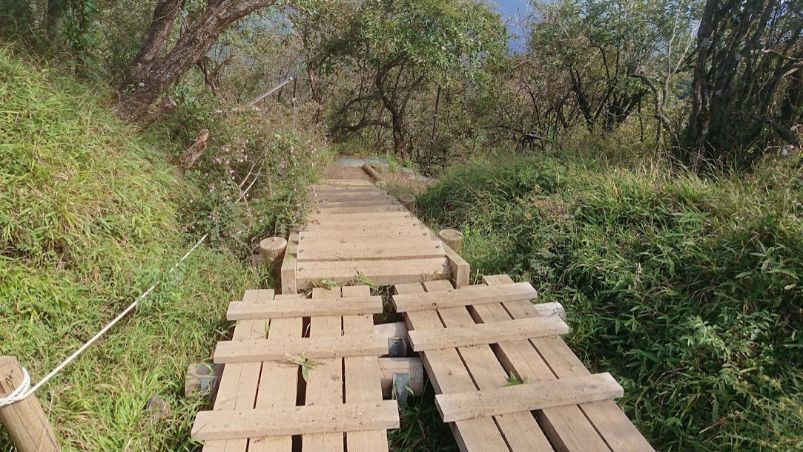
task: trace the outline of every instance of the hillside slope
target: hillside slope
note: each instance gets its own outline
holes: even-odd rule
[[[572,331],[569,344],[597,371],[610,371],[625,388],[622,407],[659,450],[720,450],[799,449],[803,443],[803,343],[800,335],[803,325],[803,180],[794,160],[771,162],[748,177],[704,179],[691,175],[616,166],[563,155],[559,157],[545,155],[534,158],[507,156],[454,168],[418,200],[418,206],[432,223],[462,229],[466,237],[463,254],[479,274],[509,273],[518,279],[532,281],[542,301],[563,302]]]
[[[0,48],[0,302],[0,355],[16,355],[36,381],[123,308],[189,248],[194,238],[180,232],[179,211],[196,189],[179,176],[167,158],[174,150],[168,142],[140,133],[116,120],[104,106],[103,91],[18,59],[9,49]],[[207,359],[219,332],[224,331],[223,314],[227,302],[240,296],[244,288],[255,285],[256,275],[230,254],[202,246],[128,319],[38,394],[66,450],[172,450],[190,447],[188,429],[199,401],[182,399],[183,373],[188,363]],[[153,394],[168,401],[172,409],[167,419],[153,420],[143,407]],[[0,449],[8,449],[7,441],[0,432]]]

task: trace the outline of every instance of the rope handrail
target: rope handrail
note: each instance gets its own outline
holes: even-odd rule
[[[119,314],[75,351],[66,358],[32,387],[29,372],[22,366],[23,382],[13,391],[4,397],[0,398],[0,408],[25,400],[58,374],[132,311],[162,283],[160,278],[143,292]],[[209,236],[208,231],[180,258],[176,261],[167,273],[171,275]],[[255,174],[252,181],[236,200],[235,204],[243,200],[254,185],[261,174],[261,167],[259,172]],[[249,177],[247,175],[243,182]]]

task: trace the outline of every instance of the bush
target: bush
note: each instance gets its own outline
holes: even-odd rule
[[[626,389],[621,405],[658,449],[794,449],[803,445],[803,351],[800,333],[803,329],[803,222],[801,218],[801,170],[776,162],[746,179],[701,179],[691,175],[668,176],[643,170],[618,168],[593,162],[549,157],[530,159],[509,157],[491,162],[478,162],[454,169],[417,201],[425,216],[438,225],[461,228],[466,235],[465,256],[479,274],[510,273],[514,278],[533,281],[543,301],[563,302],[573,331],[568,340],[594,371],[611,371]]]

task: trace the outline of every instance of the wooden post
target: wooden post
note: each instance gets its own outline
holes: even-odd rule
[[[21,452],[60,451],[57,439],[47,418],[38,400],[33,394],[22,401],[0,408],[0,422],[4,426],[17,450]],[[17,359],[11,356],[1,356],[0,361],[0,397],[5,397],[12,393],[23,381],[23,371]]]
[[[381,357],[379,361],[381,385],[384,398],[391,398],[393,390],[393,381],[394,375],[400,373],[409,374],[409,389],[416,396],[422,396],[424,389],[424,368],[421,359],[417,357]],[[406,388],[398,388],[401,390],[406,390]]]
[[[271,237],[262,240],[260,243],[260,253],[265,261],[266,264],[270,266],[275,261],[282,256],[287,246],[287,240],[281,237]]]
[[[454,229],[444,229],[439,232],[439,237],[451,248],[456,252],[459,253],[462,251],[463,239],[463,235],[461,232]]]
[[[398,199],[405,208],[407,208],[411,213],[415,213],[416,205],[416,197],[411,194],[401,194]]]
[[[382,180],[381,176],[376,170],[373,166],[366,163],[362,167],[363,170],[371,177],[378,182],[381,182]]]

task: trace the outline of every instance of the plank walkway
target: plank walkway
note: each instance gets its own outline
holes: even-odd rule
[[[324,184],[311,187],[312,212],[304,228],[290,234],[289,243],[282,266],[281,275],[283,293],[295,293],[323,283],[346,284],[360,282],[369,282],[374,285],[385,285],[451,278],[464,285],[468,280],[468,264],[444,244],[422,223],[393,197],[365,180],[331,180]]]
[[[556,316],[544,318],[531,302],[535,291],[513,281],[506,275],[484,277],[485,285],[455,289],[448,281],[433,281],[422,284],[396,284],[394,302],[397,309],[403,310],[413,348],[421,350],[426,370],[438,394],[436,398],[439,411],[451,427],[461,449],[471,451],[498,450],[648,451],[653,449],[619,408],[611,399],[622,395],[622,388],[607,374],[591,375],[558,334],[567,332],[566,325]],[[522,321],[536,322],[527,326]],[[430,309],[420,308],[429,303]]]
[[[291,234],[281,267],[282,295],[276,295],[273,290],[247,290],[243,301],[230,304],[226,318],[237,322],[231,340],[218,343],[213,361],[226,364],[213,410],[199,412],[193,427],[193,438],[204,442],[204,451],[388,451],[387,430],[400,427],[397,402],[383,400],[378,356],[388,354],[388,336],[376,333],[371,315],[383,312],[382,300],[363,284],[394,285],[393,308],[404,316],[409,344],[420,355],[436,394],[436,404],[443,420],[449,424],[462,451],[649,451],[653,449],[613,400],[624,393],[620,385],[607,373],[591,374],[560,337],[570,329],[553,306],[532,304],[538,293],[529,283],[515,283],[506,275],[485,276],[481,285],[468,285],[469,265],[388,194],[363,180],[334,180],[312,188],[315,210],[304,228]],[[311,298],[295,292],[311,291]]]
[[[310,299],[298,294],[275,295],[273,290],[247,290],[243,301],[230,304],[228,318],[237,322],[231,341],[219,342],[213,360],[225,364],[213,411],[199,412],[192,430],[193,439],[205,441],[203,451],[250,451],[388,451],[386,430],[400,426],[396,401],[383,401],[378,356],[387,352],[386,338],[375,335],[372,314],[382,309],[381,297],[371,297],[368,286],[351,286],[335,289],[315,288]],[[297,308],[308,308],[313,315],[300,315]]]

